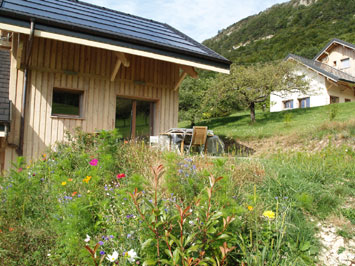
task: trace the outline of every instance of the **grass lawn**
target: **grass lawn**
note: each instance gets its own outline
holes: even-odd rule
[[[297,132],[299,134],[306,134],[310,133],[314,134],[317,129],[330,120],[331,113],[335,114],[334,121],[342,122],[355,119],[355,102],[351,102],[349,103],[344,103],[319,107],[301,109],[297,109],[274,113],[258,111],[256,113],[256,121],[253,125],[250,121],[250,115],[248,111],[235,113],[227,117],[211,119],[198,123],[198,125],[206,125],[208,128],[213,130],[215,134],[228,137],[235,138],[242,140],[259,139],[267,137],[282,136]],[[179,127],[188,127],[189,123],[185,121],[179,122]],[[355,134],[355,129],[353,129],[353,133]]]

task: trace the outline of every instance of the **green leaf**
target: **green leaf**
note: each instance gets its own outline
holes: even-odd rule
[[[172,258],[172,257],[171,253],[169,249],[165,249],[164,251],[168,256]]]
[[[187,253],[190,253],[195,252],[199,250],[200,250],[200,245],[195,245],[191,246],[191,247],[187,249]]]
[[[304,252],[305,251],[306,251],[310,248],[310,244],[311,245],[309,241],[305,241],[307,242],[301,243],[300,248],[300,250]]]
[[[158,264],[157,263],[157,261],[155,260],[149,259],[151,260],[148,260],[144,261],[143,266],[154,265]]]
[[[153,240],[154,239],[149,239],[145,241],[142,245],[142,250],[146,248]]]
[[[217,239],[226,239],[230,237],[228,234],[224,234],[220,235]]]
[[[173,240],[176,245],[181,246],[181,244],[179,240],[174,236],[173,235],[169,235],[169,237]]]
[[[174,249],[173,256],[173,260],[174,264],[177,264],[179,260],[180,256],[179,251],[177,248],[175,251]]]
[[[196,234],[190,234],[185,241],[185,247],[187,245],[192,241]]]

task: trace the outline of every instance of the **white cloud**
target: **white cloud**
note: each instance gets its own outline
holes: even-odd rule
[[[144,0],[83,0],[91,3],[110,8],[127,13],[166,23],[172,26],[200,42],[217,34],[218,30],[225,28],[241,19],[259,12],[277,3],[285,2],[285,0],[168,0],[152,0],[148,1]]]

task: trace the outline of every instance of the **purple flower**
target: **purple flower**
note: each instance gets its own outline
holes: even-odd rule
[[[105,253],[105,251],[100,251],[100,255],[104,255]]]
[[[112,239],[115,237],[112,235],[108,236]]]
[[[99,241],[98,243],[101,247],[104,243],[103,241]]]
[[[278,200],[278,197],[276,195],[275,199]]]
[[[132,237],[132,235],[131,234],[127,234],[127,237],[128,239]]]
[[[79,198],[83,196],[80,194],[79,193],[77,197],[79,197]]]

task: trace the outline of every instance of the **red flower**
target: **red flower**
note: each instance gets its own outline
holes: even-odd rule
[[[95,166],[98,164],[98,159],[93,159],[90,161],[90,165]]]
[[[72,194],[73,198],[77,193],[78,192],[73,192]]]
[[[121,179],[127,176],[123,173],[122,173],[117,175],[117,179]]]

